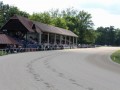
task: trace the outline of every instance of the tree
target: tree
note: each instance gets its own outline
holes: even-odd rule
[[[49,13],[51,17],[52,18],[56,18],[61,17],[61,13],[60,13],[59,9],[53,10],[55,9],[51,9],[49,12]]]
[[[115,45],[115,31],[114,26],[110,26],[108,29],[108,45]]]
[[[47,24],[51,24],[51,17],[49,13],[47,12],[43,12],[45,13],[32,13],[34,14],[30,16],[29,19],[43,23]]]
[[[71,17],[71,16],[74,17],[76,16],[78,11],[73,8],[67,8],[66,10],[62,10],[61,12],[61,16],[64,17],[68,16]]]
[[[62,11],[61,14],[61,16],[65,19],[67,27],[69,27],[67,29],[77,34],[78,36],[79,34],[79,33],[77,29],[77,23],[76,16],[78,11],[73,8],[67,8],[67,9]]]
[[[9,5],[8,4],[4,5],[3,2],[0,1],[0,27],[6,22],[7,18],[6,13],[7,13],[9,9]]]
[[[105,45],[106,41],[106,30],[105,32],[104,27],[98,27],[96,31],[96,32],[98,35],[97,39],[96,40],[96,44],[101,45]]]
[[[115,30],[113,26],[109,26],[111,27],[98,27],[97,29],[97,33],[99,33],[98,38],[96,40],[96,44],[105,45],[115,45],[115,38],[116,38],[115,34]]]
[[[95,30],[87,30],[87,33],[86,31],[84,41],[88,44],[95,44],[95,43],[97,36],[97,32],[96,34]]]
[[[68,29],[74,32],[74,31],[76,28],[76,18],[72,16],[64,16],[66,17],[62,17],[65,19],[67,27],[68,27]]]
[[[115,45],[120,46],[120,29],[118,27],[115,31]]]
[[[66,22],[64,18],[57,17],[57,18],[52,19],[52,20],[51,24],[57,27],[64,28],[64,29],[68,29],[67,24],[66,26]]]
[[[0,27],[3,26],[4,23],[10,19],[10,17],[11,17],[16,14],[19,15],[23,16],[28,18],[29,16],[29,14],[27,12],[21,11],[16,7],[14,6],[10,6],[7,4],[3,4],[3,2],[0,2]]]
[[[92,30],[93,29],[93,25],[94,25],[91,19],[92,18],[91,14],[88,13],[84,11],[80,11],[76,17],[77,23],[77,29],[79,33],[79,41],[81,44],[86,43],[87,43],[85,39],[86,38],[88,37],[86,37],[87,35],[85,34],[89,34],[89,30]]]

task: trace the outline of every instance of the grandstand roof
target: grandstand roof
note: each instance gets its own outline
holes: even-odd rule
[[[49,25],[34,21],[28,19],[24,17],[16,15],[15,15],[0,29],[4,30],[2,29],[9,29],[15,27],[17,30],[17,28],[20,29],[20,26],[18,26],[18,24],[21,25],[22,23],[23,27],[21,29],[22,31],[23,29],[28,31],[31,32],[36,32],[40,33],[41,31],[44,32],[52,33],[64,35],[68,36],[79,37],[77,35],[72,32],[72,31],[57,27],[56,27]],[[15,22],[20,22],[16,24]],[[34,29],[33,27],[34,25]],[[16,25],[13,25],[14,24]]]
[[[18,42],[11,37],[5,34],[0,34],[0,44],[18,44]]]

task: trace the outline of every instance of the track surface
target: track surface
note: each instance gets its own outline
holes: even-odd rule
[[[98,48],[89,48],[83,49],[63,50],[49,51],[33,52],[17,54],[14,54],[0,57],[0,90],[120,90],[120,65],[117,64],[111,61],[110,57],[110,54],[116,50],[120,49],[120,48],[116,47],[102,47]]]

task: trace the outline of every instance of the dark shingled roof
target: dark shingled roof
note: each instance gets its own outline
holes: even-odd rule
[[[18,44],[18,42],[11,37],[5,34],[0,34],[0,44]]]
[[[12,16],[14,17],[11,17],[10,21],[12,19],[17,19],[25,26],[28,31],[33,32],[35,31],[32,29],[33,23],[32,21],[24,17],[16,15]]]
[[[52,33],[64,35],[68,36],[79,37],[77,35],[72,32],[72,31],[57,27],[56,27],[49,25],[34,21],[28,19],[24,17],[16,15],[15,15],[9,20],[15,20],[15,19],[19,20],[26,29],[30,32],[36,32],[40,33],[41,31],[44,32]],[[4,28],[8,25],[4,25],[1,29],[6,29]],[[33,28],[33,24],[35,27],[36,28]]]
[[[38,22],[34,21],[34,23],[42,32],[46,32],[58,34],[64,35],[77,37],[78,36],[69,30],[64,29],[62,28],[56,27],[49,25]]]

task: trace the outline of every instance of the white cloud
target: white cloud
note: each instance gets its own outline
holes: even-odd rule
[[[57,8],[62,9],[72,7],[79,6],[77,2],[79,2],[79,0],[74,0],[76,1],[72,0],[73,1],[67,0],[15,0],[17,1],[11,0],[4,0],[4,3],[16,6],[21,9],[21,10],[26,11],[30,13],[37,12],[46,11],[52,9],[52,8],[57,9]]]
[[[94,3],[101,4],[107,6],[115,4],[120,3],[120,1],[118,0],[79,0],[83,2],[81,3],[87,3],[85,4],[89,3],[92,4],[90,3]]]
[[[111,26],[115,26],[115,28],[120,28],[120,15],[117,15],[111,14],[104,10],[100,9],[95,9],[91,10],[87,10],[92,14],[92,19],[95,24],[95,26],[96,28],[100,26],[108,27]]]

